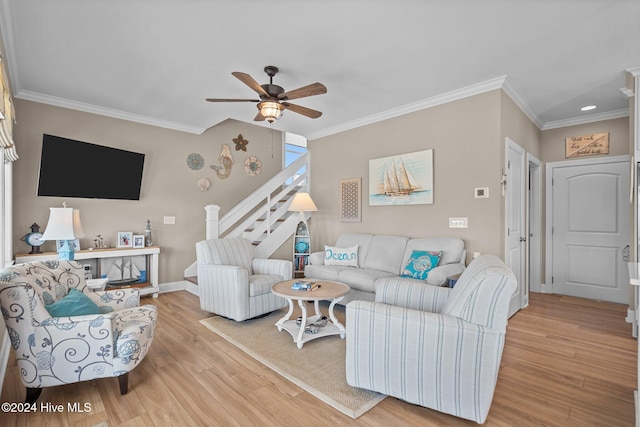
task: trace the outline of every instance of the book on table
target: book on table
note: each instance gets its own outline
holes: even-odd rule
[[[311,291],[316,289],[320,286],[314,281],[295,280],[292,284],[291,289],[296,290],[298,290]]]

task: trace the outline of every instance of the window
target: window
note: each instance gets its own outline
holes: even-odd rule
[[[303,136],[287,132],[285,133],[284,156],[283,155],[284,168],[288,167],[291,164],[300,157],[307,152],[307,139]],[[300,169],[299,174],[305,172],[306,165]],[[292,183],[293,177],[287,181],[287,184]]]

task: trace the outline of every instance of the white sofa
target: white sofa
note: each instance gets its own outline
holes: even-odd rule
[[[401,278],[403,280],[436,286],[445,285],[448,277],[464,272],[465,266],[466,252],[463,240],[453,237],[442,237],[412,238],[401,236],[367,234],[363,233],[347,233],[339,236],[334,247],[343,248],[352,248],[357,246],[357,261],[355,266],[337,265],[325,265],[326,252],[317,252],[310,254],[309,263],[305,268],[305,277],[310,279],[335,281],[347,284],[351,289],[349,293],[341,303],[346,305],[349,301],[356,300],[375,301],[375,282],[381,279],[399,277],[407,264],[414,250],[442,252],[438,266],[429,271],[426,281],[409,278]]]

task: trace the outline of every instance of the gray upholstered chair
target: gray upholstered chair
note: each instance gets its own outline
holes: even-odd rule
[[[253,248],[250,242],[245,238],[208,239],[196,243],[198,290],[202,309],[237,321],[241,321],[269,313],[286,306],[287,301],[271,292],[271,287],[276,283],[292,278],[293,266],[291,261],[274,259],[254,259]]]
[[[149,350],[152,340],[157,317],[157,308],[152,305],[140,306],[139,291],[135,289],[126,289],[106,291],[91,291],[86,285],[83,266],[74,261],[55,260],[25,263],[6,268],[0,272],[0,306],[23,383],[27,388],[27,402],[35,402],[41,393],[42,388],[106,377],[118,377],[121,395],[127,393],[129,372],[141,362]]]
[[[494,392],[504,345],[510,299],[516,289],[516,279],[510,269],[498,258],[492,255],[482,255],[471,262],[453,288],[437,287],[389,278],[376,283],[376,302],[354,301],[347,305],[346,318],[346,381],[352,386],[375,391],[442,412],[483,423],[488,415]]]

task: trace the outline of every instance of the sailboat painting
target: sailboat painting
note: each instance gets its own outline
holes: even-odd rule
[[[369,206],[394,205],[425,204],[433,204],[433,149],[369,160]]]

